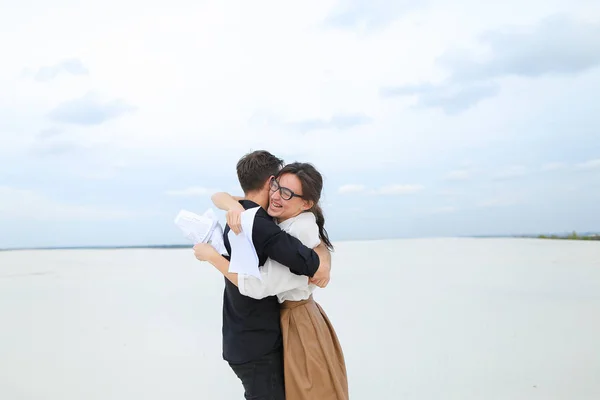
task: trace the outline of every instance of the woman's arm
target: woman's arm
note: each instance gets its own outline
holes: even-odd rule
[[[216,207],[222,210],[227,211],[231,210],[238,209],[244,210],[243,206],[238,202],[244,198],[233,196],[225,192],[217,192],[211,196],[211,200]]]
[[[219,192],[212,195],[211,199],[217,208],[227,211],[226,217],[227,223],[232,231],[237,235],[242,231],[241,223],[241,213],[245,211],[245,209],[238,200],[243,200],[243,198],[232,196],[225,192]]]

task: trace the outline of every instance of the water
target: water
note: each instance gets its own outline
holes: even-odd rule
[[[519,239],[432,239],[338,243],[331,285],[314,295],[328,313],[338,333],[347,359],[351,399],[428,399],[593,400],[600,399],[600,255],[600,243]],[[4,400],[42,400],[219,399],[242,399],[241,385],[221,357],[220,327],[223,279],[213,267],[195,260],[190,250],[73,250],[0,252],[0,398]]]

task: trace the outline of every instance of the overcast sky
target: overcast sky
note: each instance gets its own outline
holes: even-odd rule
[[[0,0],[0,50],[0,247],[185,243],[172,220],[181,208],[202,213],[210,205],[209,196],[215,189],[240,194],[234,164],[247,151],[265,148],[288,161],[312,161],[325,177],[324,205],[329,233],[334,240],[600,230],[600,3],[596,0],[507,0],[502,2],[419,0],[264,1],[108,0],[93,3],[68,0],[13,2]]]

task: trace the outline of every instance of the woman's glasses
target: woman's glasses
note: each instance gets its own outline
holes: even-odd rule
[[[293,198],[293,197],[297,197],[302,198],[302,195],[295,194],[293,191],[288,188],[284,187],[281,187],[278,182],[275,178],[272,178],[270,184],[270,190],[274,192],[278,191],[278,189],[283,200],[289,200]]]

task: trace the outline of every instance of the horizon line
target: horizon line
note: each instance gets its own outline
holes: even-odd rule
[[[14,247],[0,248],[0,251],[38,250],[71,250],[120,249],[171,249],[188,248],[193,247],[193,244],[147,244],[145,245],[92,245],[70,246],[43,246],[21,247]],[[573,231],[569,231],[559,234],[538,233],[536,234],[497,234],[475,235],[461,235],[439,236],[417,237],[387,238],[358,239],[344,240],[339,240],[336,242],[363,241],[406,239],[461,238],[536,238],[543,235],[559,235],[571,233]],[[581,232],[581,236],[596,235],[600,234],[600,232]]]

